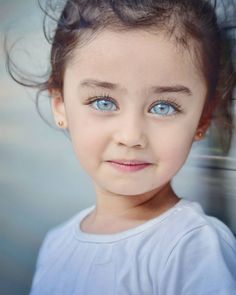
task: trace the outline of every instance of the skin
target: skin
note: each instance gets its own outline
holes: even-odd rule
[[[52,98],[51,105],[56,122],[62,120],[65,128],[69,129],[73,147],[76,155],[81,165],[92,178],[96,193],[96,208],[82,223],[82,230],[92,233],[112,233],[121,231],[132,227],[161,214],[178,202],[178,198],[171,188],[170,181],[183,165],[189,153],[193,141],[201,139],[196,135],[199,130],[204,133],[209,124],[200,121],[205,101],[207,90],[203,76],[190,53],[179,47],[163,33],[154,34],[142,31],[117,32],[103,31],[85,46],[75,51],[72,60],[68,63],[64,77],[64,88],[62,94],[51,90]],[[133,172],[124,172],[116,170],[108,161],[118,159],[133,159],[140,160],[150,163],[149,167]],[[88,104],[88,98],[100,97],[109,94],[114,103],[108,102],[109,111],[99,110],[96,102]],[[181,85],[189,89],[191,94],[185,91],[160,93],[154,92],[152,86],[174,86]],[[118,84],[119,88],[111,89],[93,85],[80,85],[86,79],[93,79]],[[154,112],[153,106],[161,101],[171,100],[178,105],[178,111],[173,108],[168,101],[164,104],[164,110],[169,110],[166,116]]]

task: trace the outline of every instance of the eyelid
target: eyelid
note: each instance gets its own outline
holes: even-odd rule
[[[165,104],[169,105],[174,108],[175,111],[173,115],[174,115],[177,113],[183,113],[183,110],[180,104],[173,98],[169,98],[165,99],[160,99],[151,104],[151,105],[148,109],[149,112],[155,105],[160,104]],[[119,108],[117,102],[107,93],[106,93],[99,95],[89,96],[88,101],[87,99],[86,104],[91,105],[93,102],[101,100],[107,100],[111,102],[115,105],[117,109]],[[170,116],[172,115],[167,115]]]
[[[116,112],[118,108],[119,109],[117,102],[108,94],[101,94],[103,95],[99,95],[89,96],[89,97],[85,103],[86,105],[90,105],[91,106],[94,102],[99,101],[105,100],[111,102],[116,106],[116,110],[115,110]]]
[[[101,94],[103,95],[99,95],[89,96],[89,98],[87,100],[88,103],[92,103],[92,102],[100,100],[107,100],[113,102],[115,104],[117,104],[113,98],[108,94]]]
[[[160,104],[164,104],[169,105],[174,108],[175,112],[177,112],[182,113],[183,111],[181,105],[178,103],[177,103],[175,99],[171,99],[169,98],[167,99],[161,99],[156,101],[149,107],[149,111],[156,105]]]

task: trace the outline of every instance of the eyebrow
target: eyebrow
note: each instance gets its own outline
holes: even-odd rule
[[[166,93],[183,93],[187,95],[187,96],[191,96],[193,95],[191,90],[187,87],[182,85],[174,85],[172,86],[155,86],[151,87],[152,92],[155,93],[159,94]]]
[[[80,86],[85,87],[98,87],[107,89],[112,90],[116,90],[121,88],[118,84],[110,83],[112,82],[101,81],[93,79],[85,79],[80,82]]]
[[[151,92],[158,94],[167,93],[183,93],[187,95],[187,96],[191,96],[192,95],[192,91],[187,87],[183,85],[175,85],[171,86],[153,86],[150,88]],[[117,84],[105,81],[101,81],[93,79],[85,79],[80,82],[80,86],[83,87],[96,87],[112,90],[124,89],[118,84]]]

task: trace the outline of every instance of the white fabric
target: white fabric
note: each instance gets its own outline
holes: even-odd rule
[[[177,205],[160,216],[134,228],[117,234],[103,235],[88,234],[80,230],[80,221],[95,208],[93,207],[83,210],[65,224],[49,232],[41,248],[37,263],[37,267],[32,286],[31,295],[120,295],[153,295],[236,295],[236,240],[228,228],[220,221],[213,217],[206,216],[198,204],[184,200],[180,200]]]

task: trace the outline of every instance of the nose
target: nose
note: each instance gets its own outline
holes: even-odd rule
[[[114,135],[115,142],[119,145],[129,147],[142,148],[146,147],[147,143],[147,138],[145,130],[144,121],[141,117],[135,114],[134,115],[130,115],[124,116],[120,119],[117,130]]]

